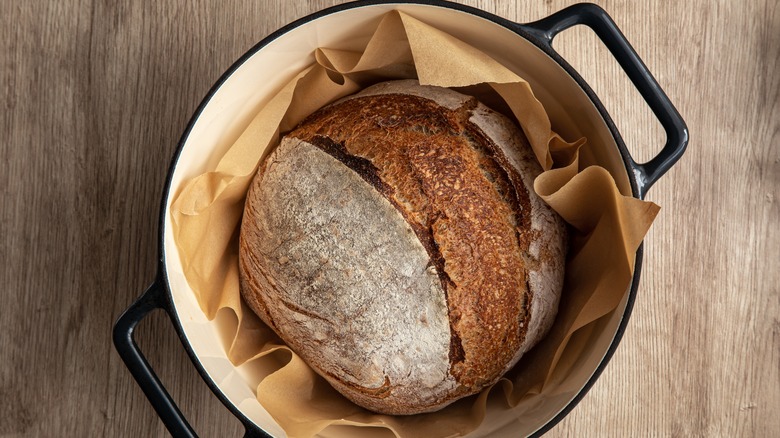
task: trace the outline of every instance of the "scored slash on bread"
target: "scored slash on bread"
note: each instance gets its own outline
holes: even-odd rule
[[[562,288],[565,251],[565,229],[562,220],[533,193],[533,180],[541,171],[523,134],[512,122],[470,97],[445,88],[421,86],[415,81],[395,81],[375,85],[315,112],[290,133],[262,164],[248,192],[240,239],[240,274],[242,295],[249,305],[303,359],[345,396],[367,409],[390,414],[409,414],[432,411],[492,384],[547,332],[553,321]]]

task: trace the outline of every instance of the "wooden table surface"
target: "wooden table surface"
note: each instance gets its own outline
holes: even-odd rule
[[[339,1],[325,0],[236,0],[195,6],[186,1],[72,1],[0,2],[0,188],[0,285],[0,436],[166,436],[166,431],[114,350],[109,337],[115,319],[153,279],[156,270],[158,208],[169,161],[187,121],[214,81],[249,47],[282,25]],[[550,432],[549,436],[780,436],[780,57],[780,4],[777,0],[658,2],[598,2],[612,15],[689,124],[691,140],[686,156],[650,191],[648,198],[664,207],[645,241],[645,261],[636,305],[622,343],[603,375],[576,409]],[[556,47],[580,70],[603,100],[638,160],[652,158],[665,139],[650,111],[593,34],[585,29],[573,29],[556,38]],[[138,326],[137,341],[188,418],[201,436],[238,436],[242,427],[211,393],[190,363],[167,318],[159,312]],[[521,23],[538,19],[574,2],[566,0],[527,1],[471,0],[464,2]]]

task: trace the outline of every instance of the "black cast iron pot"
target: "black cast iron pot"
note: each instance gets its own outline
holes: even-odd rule
[[[581,159],[585,164],[599,164],[611,172],[622,194],[643,199],[648,189],[682,156],[688,141],[688,132],[683,120],[653,77],[607,13],[594,4],[577,4],[534,23],[518,24],[474,8],[444,1],[428,0],[397,1],[369,0],[338,5],[297,20],[265,38],[239,59],[213,86],[191,119],[180,141],[166,180],[160,219],[159,264],[157,278],[148,290],[124,312],[114,327],[113,338],[119,354],[170,432],[175,436],[196,436],[134,342],[133,332],[138,322],[158,307],[167,312],[190,358],[211,390],[246,427],[246,436],[270,436],[279,430],[259,406],[239,405],[251,390],[217,375],[221,365],[215,365],[215,351],[221,349],[218,339],[196,324],[208,324],[181,273],[181,263],[171,237],[169,210],[173,196],[184,181],[208,169],[210,158],[226,147],[227,139],[235,136],[264,98],[312,60],[313,49],[344,37],[359,38],[368,23],[392,9],[400,9],[486,52],[527,79],[549,114],[555,130],[565,138],[587,137],[592,147],[582,150]],[[609,49],[661,123],[668,139],[659,154],[648,162],[640,164],[633,160],[614,124],[596,95],[575,70],[553,50],[552,41],[559,32],[576,25],[589,26]],[[617,347],[628,321],[638,286],[642,257],[642,247],[637,251],[632,282],[618,309],[595,323],[588,345],[577,362],[577,370],[569,378],[577,390],[566,392],[537,406],[533,419],[521,422],[506,416],[487,416],[488,428],[476,432],[493,436],[539,436],[551,428],[571,411],[600,375]]]

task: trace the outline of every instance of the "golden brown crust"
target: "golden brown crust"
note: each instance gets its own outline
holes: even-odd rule
[[[520,323],[527,318],[526,306],[529,299],[525,285],[526,272],[521,254],[527,252],[529,241],[520,230],[529,230],[530,214],[527,189],[497,159],[495,145],[468,118],[469,104],[458,110],[448,110],[429,100],[414,96],[390,94],[350,99],[317,112],[288,135],[315,144],[323,144],[323,138],[339,144],[349,154],[370,161],[385,188],[380,189],[402,212],[428,251],[441,277],[447,296],[451,326],[450,371],[459,383],[469,388],[480,388],[494,379],[512,358],[523,338]]]

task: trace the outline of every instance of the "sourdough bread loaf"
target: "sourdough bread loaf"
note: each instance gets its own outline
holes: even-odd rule
[[[559,217],[533,193],[533,179],[542,172],[524,135],[512,122],[470,97],[445,88],[421,86],[415,81],[396,81],[377,84],[314,113],[287,135],[262,164],[248,192],[240,235],[240,286],[243,299],[297,354],[347,398],[373,411],[391,414],[412,414],[436,410],[495,382],[544,336],[555,318],[563,281],[565,250],[565,226]]]

